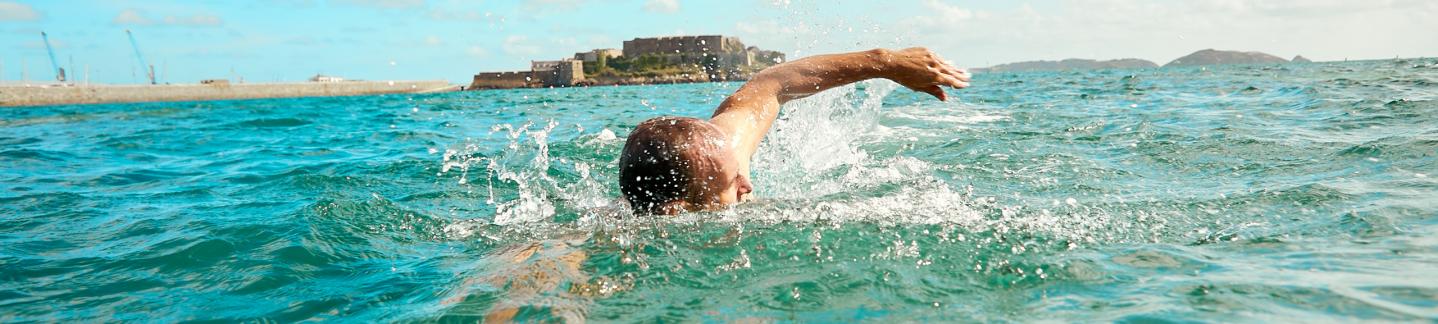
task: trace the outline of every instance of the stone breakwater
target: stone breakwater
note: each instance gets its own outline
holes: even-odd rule
[[[427,81],[353,81],[324,83],[197,84],[167,85],[97,85],[57,86],[53,85],[37,86],[0,86],[0,106],[31,106],[73,104],[214,100],[270,98],[342,96],[405,93],[421,93],[451,91],[459,89],[443,80]]]

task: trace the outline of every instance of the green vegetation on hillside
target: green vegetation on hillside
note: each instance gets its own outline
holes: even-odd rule
[[[732,70],[722,69],[718,56],[707,56],[702,59],[702,63],[696,64],[671,63],[663,56],[645,54],[633,58],[625,57],[611,57],[600,55],[594,64],[585,64],[583,72],[587,78],[604,77],[650,77],[669,76],[689,74],[693,75],[716,74],[729,75],[746,74],[756,72],[768,66],[767,64],[740,67]]]

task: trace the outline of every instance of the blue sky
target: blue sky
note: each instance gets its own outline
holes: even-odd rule
[[[620,47],[622,41],[636,37],[691,34],[720,34],[737,36],[750,45],[787,52],[792,56],[880,47],[929,46],[962,66],[978,66],[1037,59],[1138,57],[1162,63],[1202,48],[1262,51],[1285,57],[1300,55],[1319,60],[1436,56],[1438,48],[1431,31],[1438,30],[1438,1],[1410,0],[1339,1],[1335,0],[1204,0],[1176,1],[1102,0],[1048,0],[992,2],[945,0],[864,1],[742,0],[718,1],[670,0],[542,0],[520,1],[387,0],[129,1],[0,1],[0,81],[20,80],[23,70],[33,81],[52,77],[39,31],[49,32],[58,58],[76,80],[88,76],[95,83],[139,83],[141,78],[124,30],[133,30],[147,59],[160,70],[161,82],[195,82],[201,79],[242,77],[248,82],[297,81],[319,73],[358,79],[443,79],[462,84],[479,71],[526,69],[530,59],[554,59],[592,48]]]

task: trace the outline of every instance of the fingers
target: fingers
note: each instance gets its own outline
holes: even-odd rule
[[[903,49],[897,53],[901,61],[907,62],[909,68],[915,69],[906,72],[900,70],[901,77],[894,80],[916,91],[926,93],[942,101],[947,101],[947,95],[943,89],[944,86],[960,89],[969,87],[972,76],[967,70],[958,68],[932,51],[921,47]]]
[[[960,81],[968,82],[971,78],[971,76],[966,69],[962,69],[954,67],[951,63],[946,62],[941,70],[945,74],[951,76]]]
[[[969,86],[969,83],[958,79],[958,78],[951,75],[944,75],[943,78],[944,84],[954,88],[959,89],[965,88]]]
[[[968,82],[971,80],[971,74],[965,69],[954,68],[953,70],[955,71],[957,79],[961,81]]]
[[[952,63],[938,58],[938,65],[937,69],[940,75],[941,82],[946,85],[956,88],[963,88],[967,87],[971,77],[967,70],[954,67]]]
[[[931,95],[935,97],[941,101],[946,101],[947,99],[946,93],[944,91],[939,85],[932,85],[918,90]]]
[[[965,88],[969,86],[969,83],[964,81],[959,80],[958,78],[952,75],[946,74],[941,74],[939,82],[942,85],[944,85],[959,89]]]

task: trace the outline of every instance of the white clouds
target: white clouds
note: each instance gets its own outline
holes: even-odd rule
[[[1433,1],[1421,0],[1380,0],[1360,1],[1338,0],[1280,0],[1258,1],[1218,0],[1201,0],[1190,3],[1193,9],[1216,13],[1241,14],[1260,14],[1270,16],[1301,16],[1324,15],[1338,15],[1394,9],[1404,10],[1421,8],[1426,5],[1432,5]]]
[[[153,24],[153,21],[145,17],[136,10],[132,9],[124,9],[111,21],[116,24],[129,25],[148,25]]]
[[[192,26],[202,26],[211,27],[223,25],[223,22],[221,18],[217,16],[204,14],[194,14],[196,15],[184,16],[166,16],[163,21],[167,25]]]
[[[498,15],[487,11],[483,12],[464,10],[438,9],[431,9],[428,14],[429,18],[437,20],[471,21],[478,22],[502,23],[506,20],[502,15]]]
[[[524,5],[528,11],[571,11],[576,9],[583,4],[586,0],[527,0]]]
[[[578,40],[574,37],[559,37],[551,39],[551,43],[555,45],[556,48],[569,49],[574,49],[578,52]]]
[[[1342,1],[1338,0],[1277,0],[1273,1],[1199,0],[1176,2],[1160,2],[1133,0],[1071,0],[1040,5],[1019,4],[989,11],[970,10],[934,0],[925,0],[923,13],[898,26],[897,34],[913,35],[915,45],[931,46],[966,65],[979,66],[1026,60],[1078,57],[1100,59],[1135,57],[1152,60],[1160,64],[1198,49],[1207,48],[1262,51],[1284,57],[1300,54],[1321,60],[1430,55],[1438,51],[1438,43],[1418,41],[1433,38],[1422,31],[1437,30],[1438,2],[1413,0]]]
[[[466,54],[472,57],[477,58],[485,58],[489,56],[489,52],[486,48],[479,46],[471,46],[466,49]]]
[[[963,66],[974,67],[1029,60],[1075,58],[1108,59],[1137,57],[1161,64],[1203,48],[1267,52],[1284,58],[1300,54],[1318,60],[1428,56],[1438,55],[1438,42],[1432,42],[1431,30],[1438,30],[1438,1],[1426,0],[1274,0],[1270,1],[1218,0],[1158,1],[1136,0],[1079,0],[1016,2],[1000,4],[939,0],[910,0],[892,4],[795,2],[771,15],[736,17],[728,32],[742,38],[747,44],[786,51],[794,58],[816,53],[857,50],[876,47],[928,46]]]
[[[29,5],[10,1],[0,1],[0,21],[34,21],[40,19],[40,14]]]
[[[527,58],[532,57],[540,53],[540,48],[529,41],[528,37],[520,35],[511,35],[506,38],[502,44],[501,48],[505,54],[522,58]]]
[[[644,10],[649,12],[664,13],[672,13],[677,12],[680,8],[679,0],[647,0],[644,6]]]
[[[974,17],[973,11],[965,9],[955,5],[951,5],[937,0],[929,0],[925,2],[925,8],[929,9],[933,14],[944,20],[955,21],[966,20]]]
[[[197,14],[181,16],[166,16],[158,20],[151,19],[137,9],[124,9],[111,21],[115,24],[124,25],[163,25],[193,27],[215,27],[223,25],[223,20],[217,16],[205,14]]]
[[[439,46],[444,45],[444,41],[437,36],[433,35],[429,35],[424,38],[423,43],[428,46]]]
[[[963,8],[956,5],[952,5],[936,0],[928,0],[923,3],[923,7],[929,15],[918,16],[913,18],[913,24],[917,25],[923,32],[952,32],[956,31],[976,17],[975,11]],[[987,13],[983,13],[982,16],[987,16]]]
[[[771,32],[780,28],[779,24],[771,20],[758,20],[754,21],[740,21],[736,22],[734,27],[740,34],[758,34]]]
[[[603,35],[591,35],[587,40],[587,46],[591,48],[611,48],[616,47],[616,45],[621,43],[612,40],[610,37]]]
[[[398,9],[420,7],[424,5],[424,0],[334,0],[335,3],[382,8],[391,9]]]

